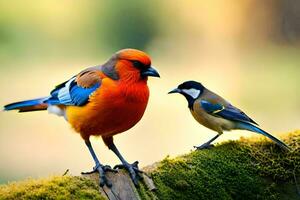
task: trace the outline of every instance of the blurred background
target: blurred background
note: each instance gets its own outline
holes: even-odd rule
[[[167,92],[186,80],[197,80],[241,108],[259,123],[261,127],[279,137],[281,133],[300,128],[300,90],[300,0],[230,0],[192,1],[184,2],[179,0],[151,1],[128,0],[124,1],[88,1],[80,0],[10,1],[0,0],[0,106],[16,101],[48,95],[54,86],[66,80],[86,67],[103,63],[115,52],[123,48],[137,48],[145,51],[151,55],[154,66],[160,71],[161,79],[150,79],[149,83],[151,94],[149,104],[143,119],[133,128],[125,133],[115,136],[115,142],[128,161],[139,160],[142,167],[163,159],[166,155],[174,156],[189,152],[193,147],[210,139],[215,133],[201,126],[193,119],[188,110],[186,100],[180,95],[167,95]],[[15,112],[0,112],[0,183],[32,177],[48,176],[50,174],[63,174],[67,168],[74,175],[92,169],[94,164],[83,141],[62,118],[42,112],[19,114]],[[119,162],[103,143],[101,138],[93,138],[92,142],[102,163],[113,165]],[[256,134],[243,131],[236,131],[222,135],[217,142],[244,137],[252,137]]]

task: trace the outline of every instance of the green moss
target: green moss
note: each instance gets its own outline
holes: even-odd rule
[[[294,175],[300,174],[300,131],[295,131],[286,138],[285,142],[293,148],[293,151],[289,152],[284,151],[267,139],[254,140],[244,139],[237,141],[226,142],[212,149],[199,151],[194,151],[188,154],[172,159],[168,157],[162,161],[158,166],[151,174],[157,187],[156,196],[160,199],[232,199],[299,199],[295,182]]]
[[[0,199],[18,199],[16,200],[25,199],[36,200],[69,199],[96,199],[98,200],[105,199],[100,195],[98,186],[90,180],[84,178],[78,177],[62,176],[64,177],[51,177],[46,179],[32,180],[28,180],[16,183],[11,183],[7,185],[0,186]]]
[[[271,178],[277,182],[287,182],[293,179],[295,174],[300,174],[300,131],[294,131],[288,135],[285,141],[290,146],[294,149],[290,152],[284,152],[272,143],[266,140],[262,140],[257,142],[247,143],[247,140],[241,142],[249,152],[252,158],[256,162],[256,166],[260,174],[260,175]]]
[[[142,200],[150,200],[157,199],[156,195],[154,194],[156,193],[151,192],[144,183],[140,182],[139,185],[138,190],[137,190],[139,195]]]

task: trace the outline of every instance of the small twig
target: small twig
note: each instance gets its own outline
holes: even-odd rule
[[[63,173],[62,177],[63,176],[67,175],[67,174],[69,171],[69,169],[68,169]]]

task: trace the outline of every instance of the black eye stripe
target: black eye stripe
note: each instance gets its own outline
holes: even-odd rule
[[[139,61],[135,60],[132,61],[133,65],[137,68],[141,68],[144,67],[144,64]]]
[[[135,67],[139,69],[144,69],[149,67],[149,65],[145,65],[145,64],[137,60],[130,60],[134,66]]]

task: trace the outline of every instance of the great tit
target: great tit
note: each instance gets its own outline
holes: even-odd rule
[[[205,143],[194,148],[201,149],[209,148],[214,145],[210,144],[221,135],[224,131],[228,131],[236,129],[252,131],[263,135],[269,138],[281,147],[288,150],[290,149],[286,144],[281,141],[265,131],[259,128],[257,123],[248,116],[242,111],[231,104],[223,98],[204,87],[201,83],[194,81],[186,81],[178,86],[178,87],[169,92],[169,94],[174,93],[180,93],[185,97],[188,102],[188,107],[190,111],[193,116],[199,123],[208,128],[217,132],[218,134],[214,137]]]

